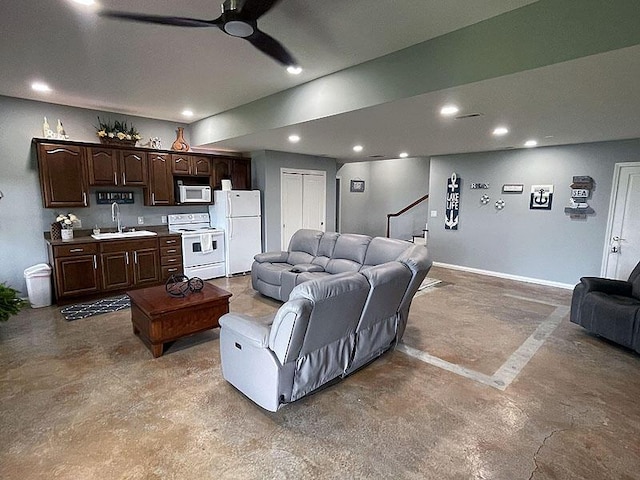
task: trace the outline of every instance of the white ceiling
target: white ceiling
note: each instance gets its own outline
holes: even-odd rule
[[[0,94],[61,104],[181,122],[198,120],[492,17],[528,4],[534,0],[282,0],[259,21],[260,28],[282,42],[304,67],[302,76],[289,76],[282,67],[241,39],[228,37],[216,28],[202,29],[137,24],[99,18],[92,9],[76,5],[70,0],[24,0],[5,5],[0,19]],[[403,149],[416,156],[519,146],[529,135],[538,138],[543,145],[638,137],[640,100],[632,82],[640,77],[639,50],[635,47],[613,52],[395,102],[278,130],[272,130],[216,143],[213,147],[245,151],[270,149],[331,156],[347,161],[369,159],[370,154],[392,158]],[[185,3],[165,0],[102,0],[100,5],[107,9],[212,19],[219,15],[219,0],[191,0]],[[435,113],[444,100],[458,101],[464,112],[478,111],[484,114],[480,119],[443,121]],[[486,133],[498,121],[508,122],[513,133],[498,141]],[[44,96],[31,90],[30,83],[42,79],[50,84],[54,91]],[[297,146],[287,142],[285,136],[295,131],[304,138]],[[366,150],[358,156],[349,150],[356,140],[365,144]],[[187,107],[195,112],[193,119],[185,120],[179,113]]]

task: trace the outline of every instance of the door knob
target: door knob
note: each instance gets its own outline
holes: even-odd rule
[[[614,236],[612,239],[612,240],[617,242],[627,240],[618,236]]]

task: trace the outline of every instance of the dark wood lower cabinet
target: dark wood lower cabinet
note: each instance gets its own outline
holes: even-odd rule
[[[100,244],[103,285],[103,290],[118,290],[133,287],[139,287],[157,284],[160,278],[160,260],[159,247],[157,239],[147,239],[135,241],[122,241],[104,242]]]
[[[165,281],[170,274],[182,272],[180,236],[173,236],[135,240],[91,242],[82,243],[76,240],[67,244],[49,244],[49,254],[50,264],[54,267],[53,280],[57,303],[68,303],[91,297],[105,296],[132,289],[157,285]],[[160,244],[169,254],[169,250],[178,255],[169,272],[161,259]]]

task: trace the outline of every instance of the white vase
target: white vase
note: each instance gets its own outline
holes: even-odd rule
[[[73,229],[62,229],[61,232],[61,237],[63,241],[73,240]]]

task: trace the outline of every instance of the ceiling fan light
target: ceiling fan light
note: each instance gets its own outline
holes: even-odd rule
[[[232,20],[225,23],[223,28],[226,33],[232,36],[237,37],[245,38],[251,36],[254,32],[254,28],[249,24],[242,21]]]

